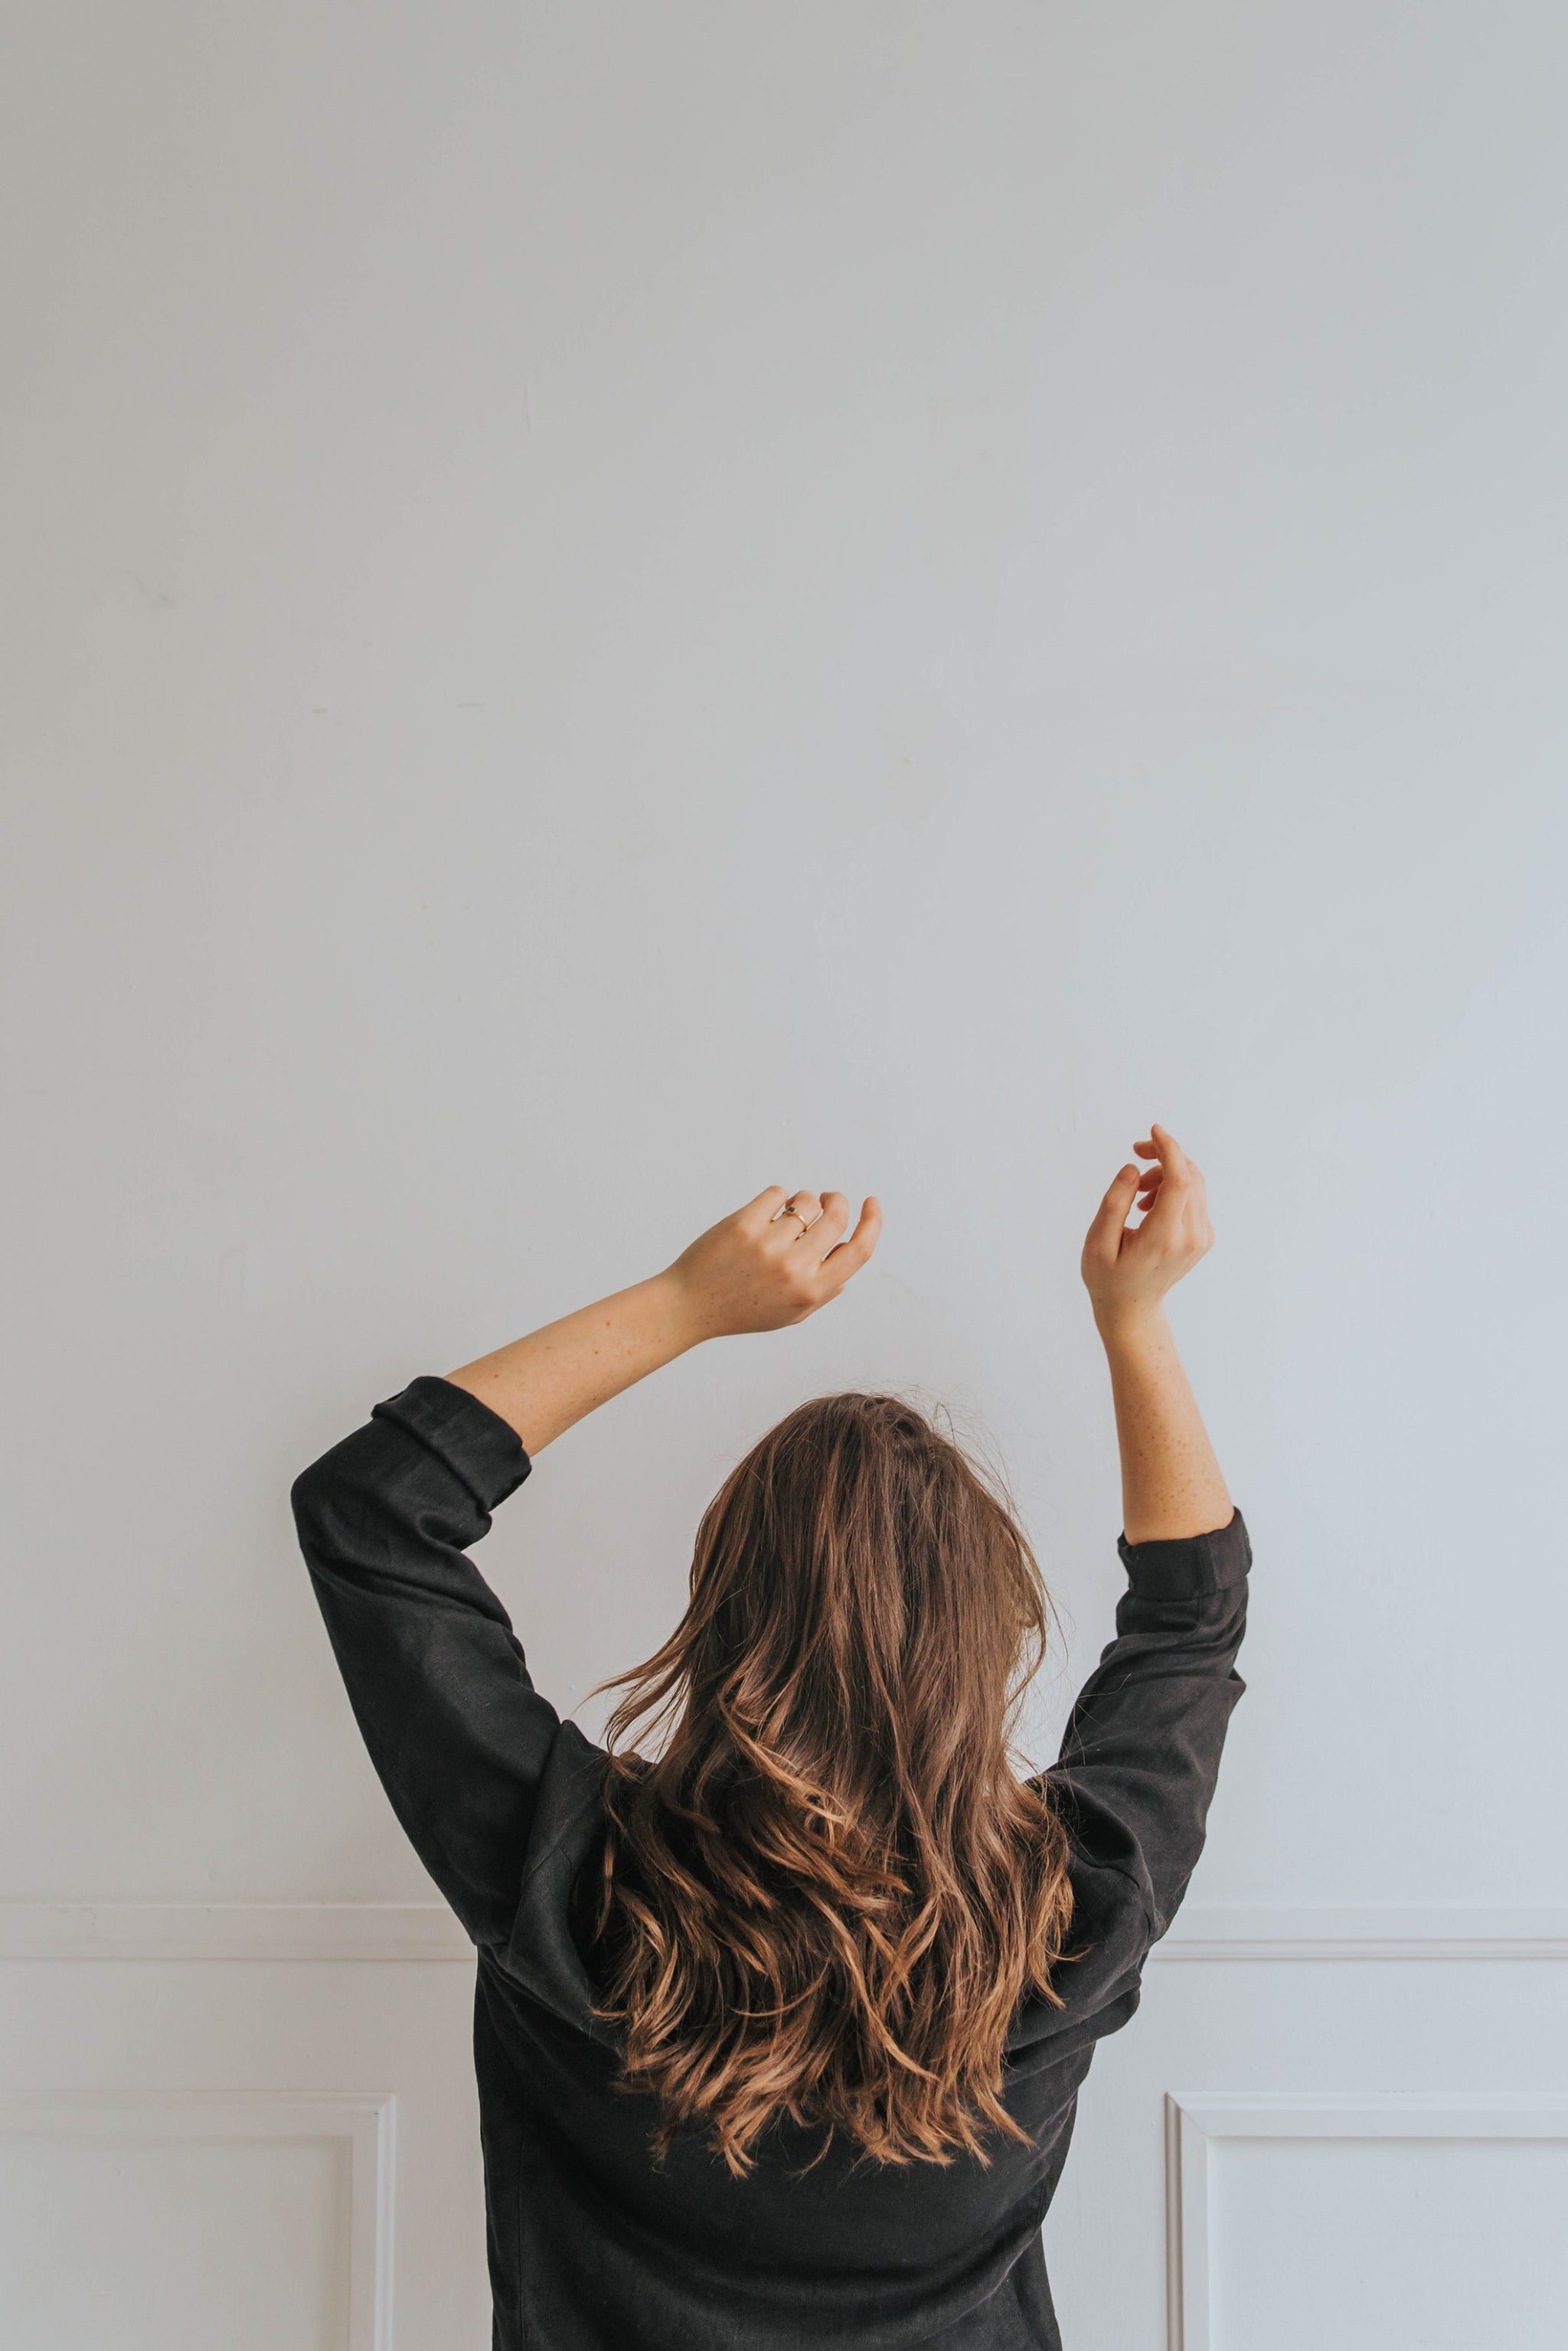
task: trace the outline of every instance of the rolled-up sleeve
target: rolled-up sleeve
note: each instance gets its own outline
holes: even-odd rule
[[[560,1719],[534,1687],[506,1609],[465,1552],[490,1530],[493,1512],[528,1477],[532,1465],[514,1430],[478,1399],[443,1378],[423,1375],[373,1408],[369,1421],[329,1449],[295,1479],[290,1497],[300,1544],[360,1730],[395,1813],[429,1873],[476,1945],[504,1944],[516,1915],[534,1801]]]
[[[1057,1764],[1046,1776],[1083,1860],[1129,1879],[1142,1904],[1150,1941],[1166,1932],[1200,1855],[1228,1720],[1245,1687],[1233,1664],[1245,1630],[1251,1546],[1239,1510],[1223,1528],[1186,1539],[1117,1544],[1129,1581],[1116,1611],[1116,1635],[1074,1702]]]

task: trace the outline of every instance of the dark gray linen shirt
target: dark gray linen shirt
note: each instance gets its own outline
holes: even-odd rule
[[[497,2351],[1061,2351],[1039,2232],[1069,2147],[1077,2095],[1097,2041],[1133,2016],[1146,1952],[1170,1923],[1200,1852],[1226,1727],[1243,1686],[1232,1664],[1243,1634],[1250,1545],[1242,1519],[1190,1540],[1117,1544],[1129,1578],[1112,1641],[1076,1700],[1050,1783],[1071,1840],[1075,1912],[1058,2009],[1034,2000],[1021,2007],[1009,2045],[1003,2097],[1030,2144],[995,2139],[993,2159],[877,2168],[838,2138],[812,2168],[821,2135],[787,2123],[773,2129],[750,2176],[736,2180],[694,2133],[660,2165],[650,2157],[651,2100],[617,2090],[614,2038],[591,2016],[596,1993],[573,1923],[572,1886],[601,1851],[602,1752],[535,1690],[506,1609],[466,1554],[531,1466],[510,1425],[450,1381],[422,1374],[301,1474],[290,1491],[301,1545],[360,1729],[399,1820],[477,1949],[475,2037]]]

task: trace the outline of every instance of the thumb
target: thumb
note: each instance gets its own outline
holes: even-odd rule
[[[1141,1171],[1134,1163],[1128,1163],[1120,1169],[1106,1192],[1092,1225],[1088,1238],[1090,1246],[1107,1249],[1113,1256],[1119,1248],[1121,1234],[1132,1207],[1141,1178]]]

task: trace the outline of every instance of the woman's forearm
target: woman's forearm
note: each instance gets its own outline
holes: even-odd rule
[[[445,1375],[510,1423],[531,1457],[587,1414],[706,1339],[776,1330],[804,1320],[833,1299],[873,1254],[881,1223],[879,1204],[869,1196],[853,1232],[848,1234],[849,1203],[841,1193],[798,1191],[789,1196],[774,1185],[703,1234],[661,1273],[590,1305]]]
[[[705,1334],[680,1284],[665,1272],[604,1298],[444,1375],[482,1401],[515,1429],[530,1457],[580,1419],[690,1348]]]
[[[1192,1536],[1219,1529],[1230,1520],[1233,1506],[1161,1306],[1122,1314],[1096,1314],[1109,1364],[1121,1459],[1124,1534],[1129,1543]]]

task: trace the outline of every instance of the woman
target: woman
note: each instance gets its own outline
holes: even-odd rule
[[[958,1448],[896,1398],[821,1397],[789,1416],[737,1467],[702,1521],[685,1618],[659,1654],[632,1675],[601,1750],[535,1693],[506,1611],[465,1554],[545,1446],[583,1415],[700,1341],[796,1323],[838,1295],[873,1251],[881,1212],[869,1198],[852,1234],[845,1198],[770,1189],[699,1238],[666,1271],[448,1374],[419,1377],[298,1478],[292,1494],[303,1549],[362,1734],[400,1820],[478,1949],[476,2036],[497,2351],[800,2351],[814,2345],[999,2351],[1059,2345],[1040,2239],[1095,2042],[1133,2015],[1145,1956],[1169,1923],[1197,1857],[1237,1677],[1250,1554],[1173,1346],[1161,1301],[1211,1244],[1201,1175],[1158,1124],[1104,1195],[1082,1267],[1109,1362],[1121,1450],[1127,1582],[1113,1641],[1077,1699],[1056,1767],[1020,1782],[1008,1759],[1009,1711],[1043,1645],[1047,1603],[1025,1535]],[[657,1731],[653,1761],[627,1750],[638,1724]]]

